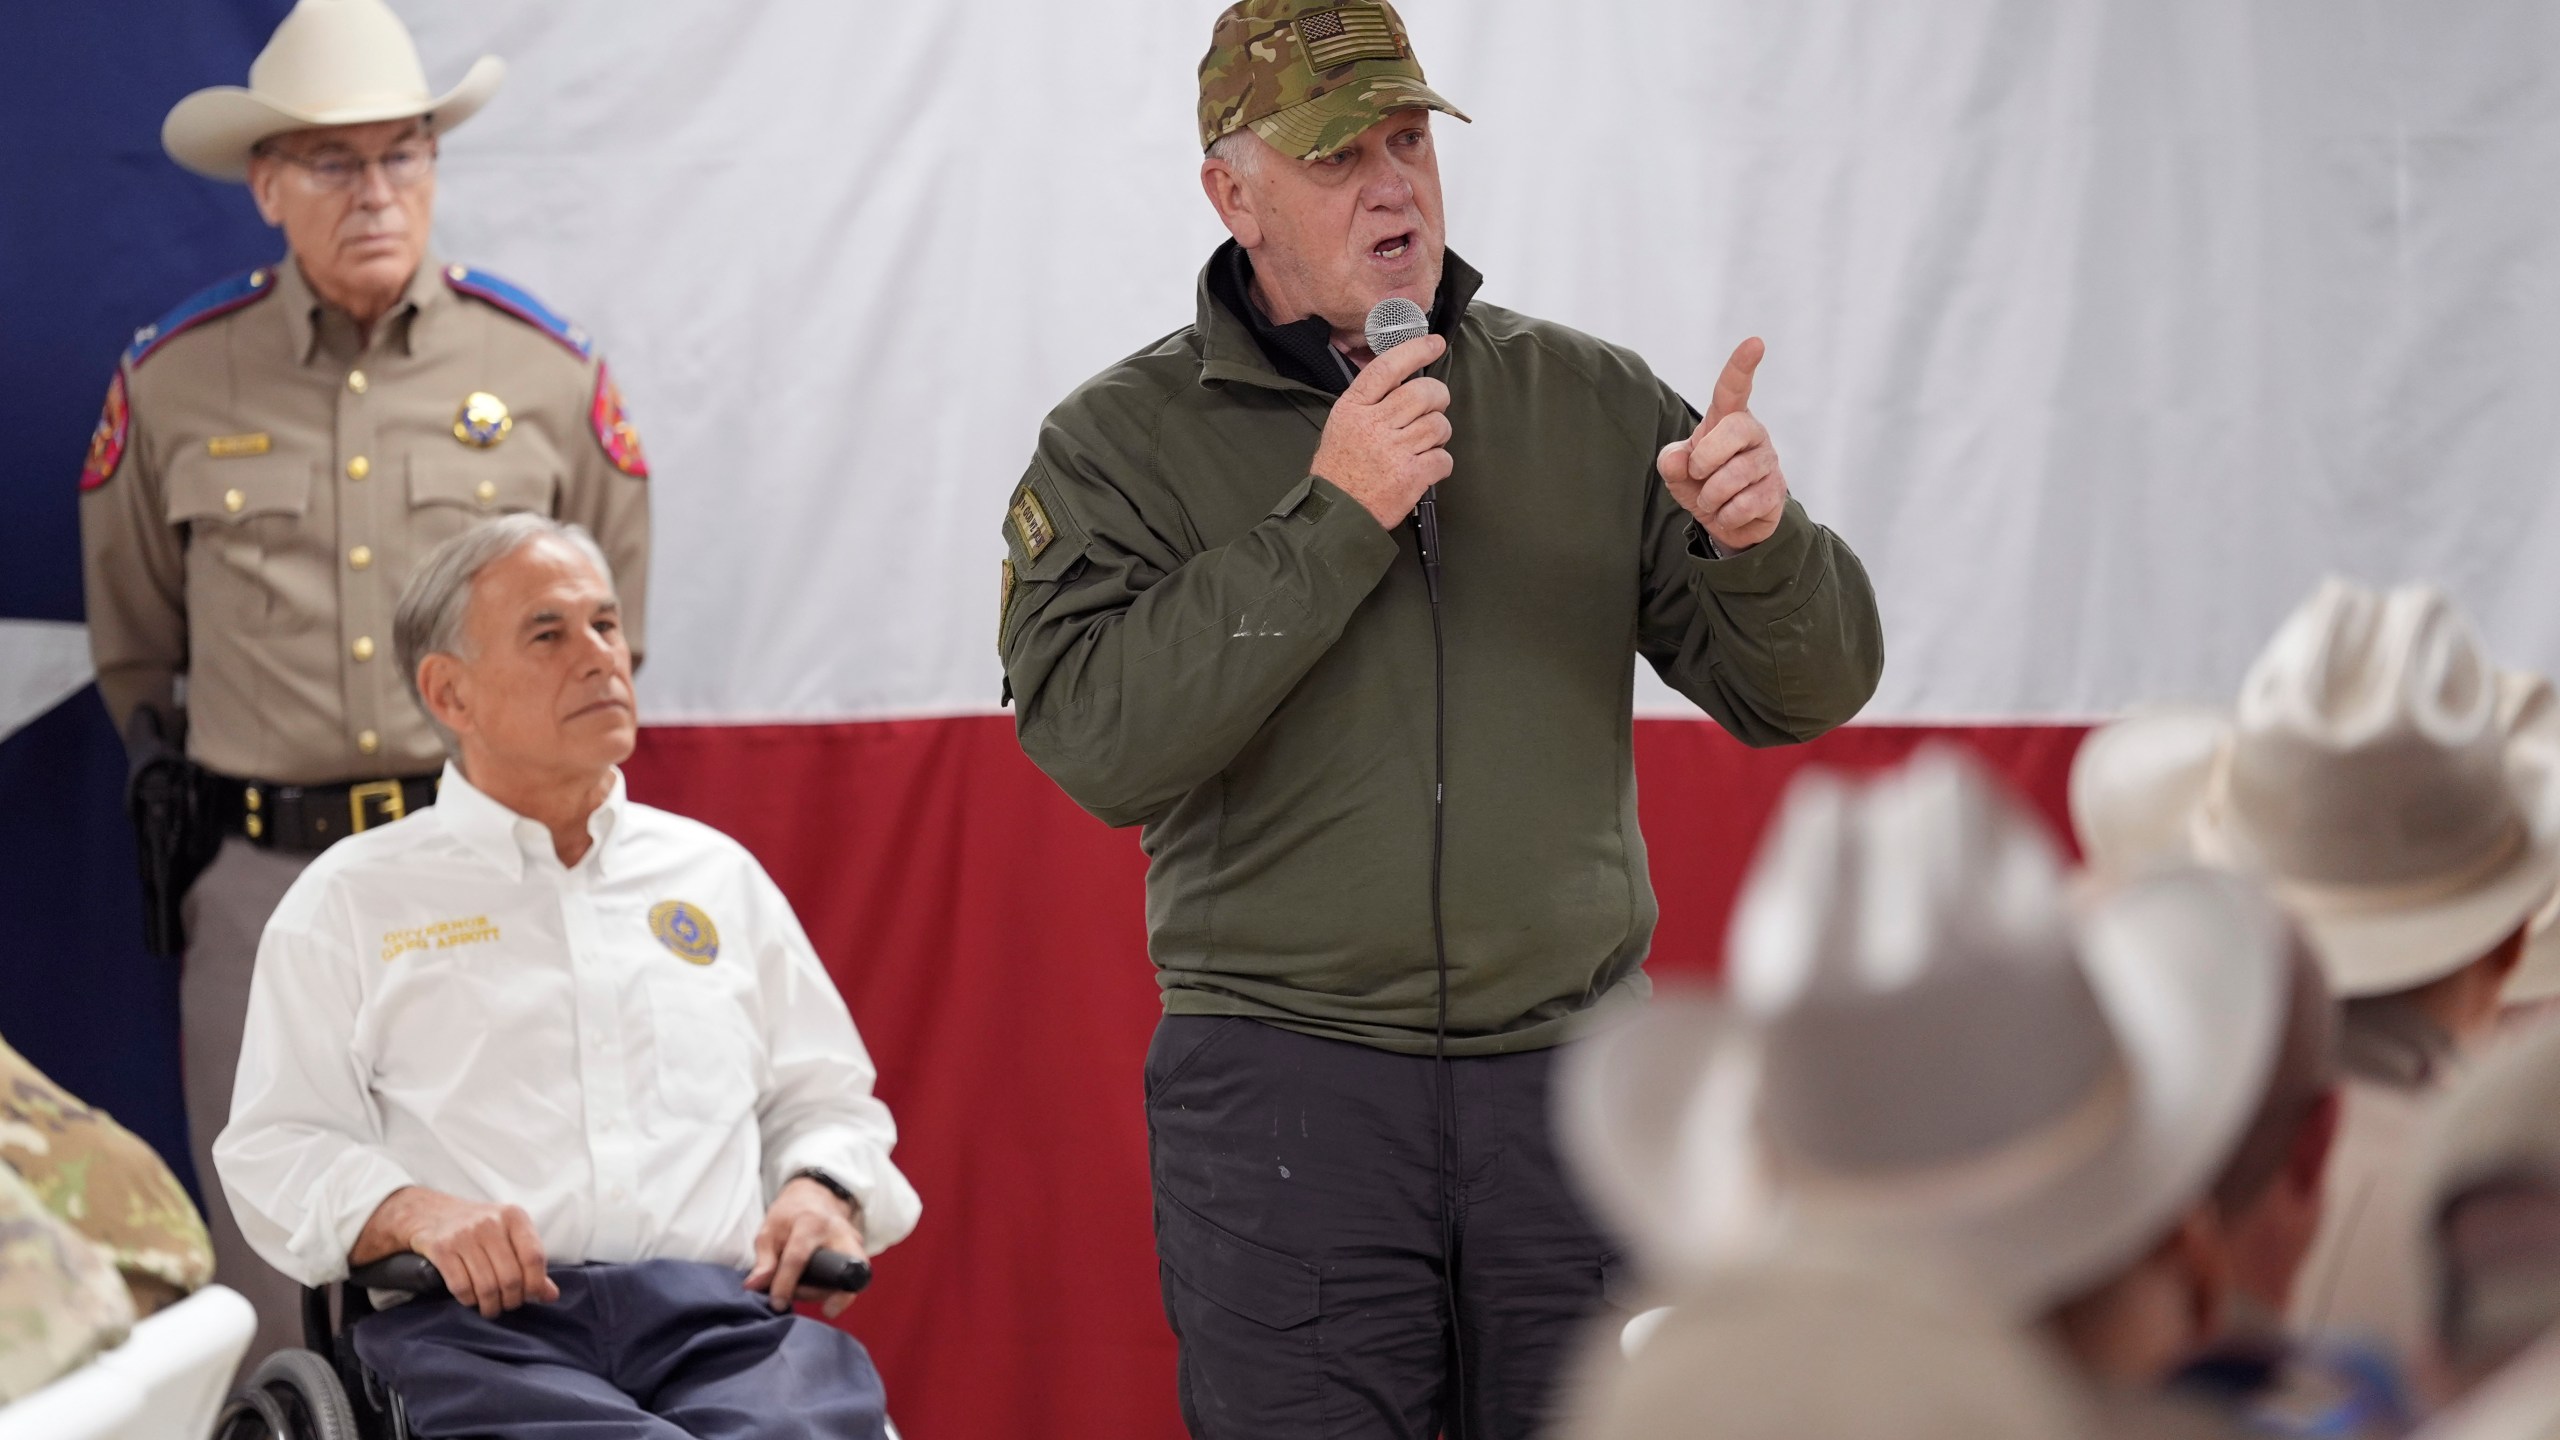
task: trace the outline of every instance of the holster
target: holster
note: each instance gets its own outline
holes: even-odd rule
[[[213,816],[203,775],[169,739],[166,720],[147,704],[134,710],[125,735],[129,765],[126,805],[136,832],[139,872],[144,898],[145,947],[155,955],[173,959],[183,956],[185,939],[182,904],[188,890],[219,852],[223,834]]]

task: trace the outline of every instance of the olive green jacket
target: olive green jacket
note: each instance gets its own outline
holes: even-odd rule
[[[1309,467],[1333,399],[1276,372],[1244,322],[1212,297],[1204,271],[1195,322],[1089,380],[1049,414],[1004,526],[1009,552],[1000,645],[1024,751],[1083,807],[1113,826],[1144,825],[1150,945],[1169,1013],[1241,1016],[1411,1054],[1432,1050],[1437,1006],[1431,892],[1435,719],[1433,614],[1410,523],[1390,531]],[[1854,554],[1792,501],[1777,534],[1742,554],[1716,560],[1655,473],[1657,450],[1692,431],[1697,414],[1629,351],[1470,298],[1481,278],[1450,255],[1442,311],[1464,307],[1449,353],[1430,370],[1450,385],[1454,475],[1439,487],[1446,712],[1444,899],[1450,1054],[1489,1054],[1556,1044],[1603,1000],[1639,998],[1656,911],[1637,814],[1631,738],[1632,668],[1638,656],[1747,744],[1802,742],[1854,716],[1882,667],[1882,631],[1870,583]]]

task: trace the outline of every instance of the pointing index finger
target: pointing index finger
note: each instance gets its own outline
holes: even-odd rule
[[[1710,428],[1729,415],[1747,409],[1757,367],[1765,354],[1765,343],[1757,336],[1744,339],[1734,350],[1716,383],[1708,409],[1701,423],[1701,430]]]

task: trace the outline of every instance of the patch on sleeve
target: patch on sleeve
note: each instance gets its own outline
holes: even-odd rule
[[[1009,511],[1009,521],[1023,550],[1026,561],[1037,561],[1041,555],[1056,539],[1056,531],[1044,506],[1032,488],[1026,483],[1018,490]]]
[[[100,419],[92,435],[80,481],[80,491],[87,492],[105,484],[117,470],[128,440],[130,419],[124,370],[119,368],[111,383]]]
[[[606,365],[599,360],[594,396],[591,407],[591,423],[596,437],[611,463],[624,474],[646,480],[650,474],[639,436],[629,421],[618,388],[610,379]]]
[[[998,634],[998,658],[1003,659],[1004,638],[1009,625],[1010,607],[1016,591],[1017,575],[1010,558],[1001,562],[1001,587]]]

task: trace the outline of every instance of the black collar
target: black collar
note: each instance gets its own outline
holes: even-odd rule
[[[1332,395],[1341,395],[1356,372],[1333,346],[1331,325],[1322,316],[1311,316],[1283,325],[1270,321],[1251,298],[1252,261],[1245,249],[1232,239],[1222,243],[1206,269],[1205,280],[1213,298],[1246,325],[1262,354],[1278,374]],[[1479,280],[1463,261],[1444,253],[1442,278],[1434,302],[1431,324],[1433,332],[1452,336]]]

